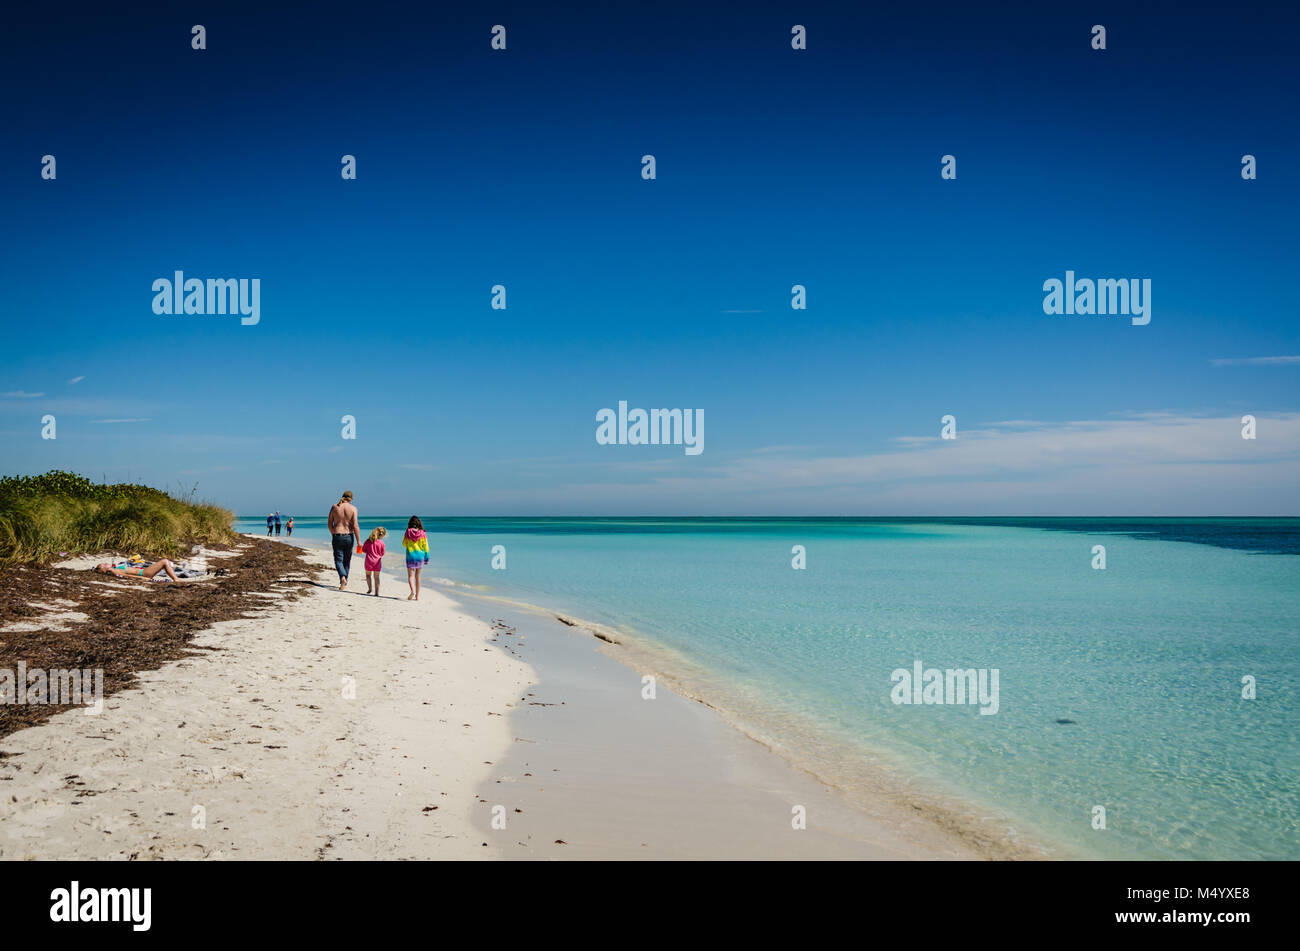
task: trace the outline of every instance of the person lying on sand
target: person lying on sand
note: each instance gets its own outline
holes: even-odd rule
[[[180,581],[171,562],[167,559],[162,559],[153,563],[146,567],[123,569],[116,568],[110,563],[103,563],[96,566],[96,571],[124,578],[136,578],[153,579],[160,571],[165,571],[168,577],[173,581]]]

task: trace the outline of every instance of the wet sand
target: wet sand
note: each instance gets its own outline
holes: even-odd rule
[[[527,661],[538,679],[511,715],[516,742],[481,791],[480,828],[507,858],[658,859],[966,859],[983,857],[968,843],[927,822],[897,810],[883,810],[875,816],[734,728],[712,709],[656,684],[653,699],[647,699],[641,673],[604,654],[595,636],[541,615],[465,600],[461,607],[514,630],[497,627],[503,648]],[[503,806],[506,829],[492,828],[489,809]]]

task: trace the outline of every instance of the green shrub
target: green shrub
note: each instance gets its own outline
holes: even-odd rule
[[[99,485],[77,474],[55,470],[42,475],[0,478],[0,562],[48,562],[58,557],[111,550],[160,556],[184,554],[193,543],[228,543],[234,539],[233,513],[214,505],[193,502],[147,486],[129,484]]]

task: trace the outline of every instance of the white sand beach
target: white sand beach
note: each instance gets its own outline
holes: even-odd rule
[[[273,604],[258,618],[220,623],[194,640],[198,654],[140,675],[139,686],[108,697],[98,717],[74,709],[0,741],[0,859],[49,859],[889,858],[982,858],[975,846],[935,824],[894,809],[871,814],[735,730],[711,709],[660,688],[653,704],[641,700],[639,674],[599,652],[596,639],[541,617],[511,617],[512,634],[473,606],[460,606],[435,587],[426,587],[419,602],[407,602],[404,572],[388,571],[381,598],[368,597],[358,562],[348,592],[335,591],[328,551],[309,547],[311,561],[320,566],[316,588],[296,602]],[[791,827],[798,806],[807,814],[807,829]]]

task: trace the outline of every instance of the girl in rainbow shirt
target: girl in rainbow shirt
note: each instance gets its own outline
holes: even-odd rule
[[[407,600],[418,600],[420,584],[420,570],[428,563],[429,557],[427,537],[420,519],[416,516],[411,516],[403,540],[410,593]]]

